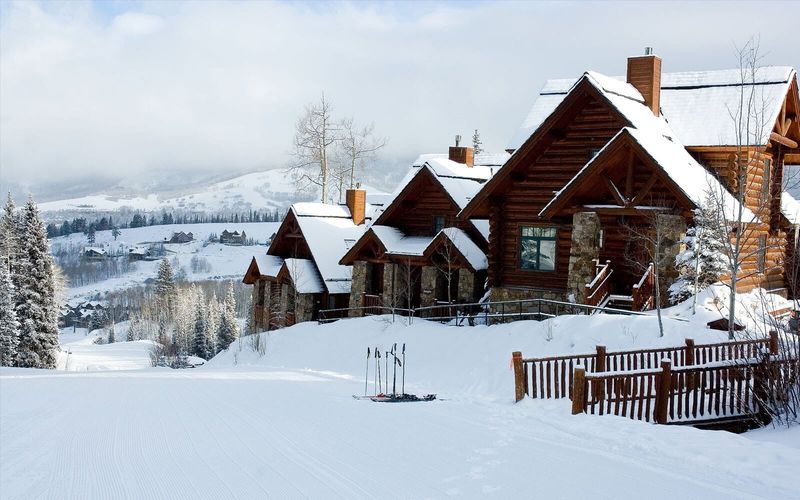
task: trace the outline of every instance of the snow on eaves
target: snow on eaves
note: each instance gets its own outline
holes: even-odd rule
[[[729,110],[735,109],[742,89],[742,77],[738,69],[730,70],[662,73],[661,109],[675,134],[685,146],[715,146],[736,144],[735,131]],[[557,107],[579,79],[554,79],[546,82],[522,124],[509,143],[507,149],[514,150],[519,148]],[[753,80],[756,100],[765,104],[766,112],[765,123],[770,124],[774,123],[789,85],[797,76],[792,67],[763,67],[758,69]],[[624,83],[625,77],[606,77],[597,73],[589,72],[607,92],[630,98],[631,94],[623,87],[617,87],[613,81]],[[769,134],[768,126],[762,137],[761,143],[765,143]],[[749,75],[745,75],[745,80],[750,80]]]
[[[449,227],[441,231],[452,243],[469,263],[475,271],[485,270],[488,269],[488,261],[485,254],[469,237],[461,228]]]
[[[267,254],[260,254],[252,256],[254,257],[258,270],[260,276],[276,277],[282,266],[285,261],[280,257]]]
[[[781,197],[781,207],[783,215],[788,219],[791,224],[796,225],[800,225],[800,204],[789,192],[783,191]]]
[[[290,276],[294,285],[296,292],[302,294],[310,294],[323,293],[325,288],[316,267],[312,261],[307,259],[303,259],[287,258],[283,264]]]
[[[327,204],[312,202],[300,202],[292,204],[292,209],[298,217],[304,217],[308,216],[315,217],[351,218],[350,211],[346,205],[341,205]]]

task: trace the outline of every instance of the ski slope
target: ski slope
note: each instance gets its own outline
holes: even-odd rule
[[[713,342],[722,333],[699,328],[697,323],[669,320],[664,338],[657,336],[654,318],[598,317],[560,317],[554,322],[524,322],[488,327],[454,328],[417,320],[410,325],[381,316],[323,325],[305,323],[261,336],[267,345],[264,357],[253,351],[247,337],[200,368],[185,370],[153,369],[109,371],[120,366],[106,361],[102,371],[60,372],[19,369],[0,369],[0,498],[146,498],[150,499],[213,498],[539,498],[664,499],[795,498],[798,486],[800,435],[797,430],[769,430],[741,435],[643,423],[610,416],[571,416],[569,401],[513,400],[513,377],[508,364],[511,350],[521,350],[527,355],[584,351],[603,341],[610,349],[668,344],[692,335],[698,342]],[[390,347],[394,342],[407,343],[406,390],[418,394],[437,392],[441,400],[427,403],[384,404],[352,399],[351,394],[363,394],[366,346]],[[86,345],[112,358],[108,346]],[[372,364],[368,392],[374,392]],[[64,336],[64,343],[81,340]]]

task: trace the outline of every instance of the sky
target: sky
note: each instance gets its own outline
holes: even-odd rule
[[[0,183],[22,185],[33,191],[86,189],[124,179],[171,178],[186,182],[204,176],[232,176],[241,172],[286,167],[296,121],[305,106],[325,93],[336,116],[353,118],[357,123],[374,123],[376,133],[389,139],[379,161],[390,168],[404,168],[420,153],[445,152],[457,133],[468,139],[477,128],[487,150],[502,150],[519,126],[546,78],[576,77],[589,69],[612,75],[625,74],[626,58],[651,45],[662,59],[664,72],[735,67],[735,47],[759,35],[764,64],[800,66],[796,29],[800,3],[732,2],[655,3],[435,2],[378,3],[158,1],[0,1]]]

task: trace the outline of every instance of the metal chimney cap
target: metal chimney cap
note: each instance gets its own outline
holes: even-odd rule
[[[647,55],[653,55],[653,47],[645,47],[645,51],[644,54]]]
[[[458,148],[461,140],[461,135],[456,135],[455,138],[455,146]]]

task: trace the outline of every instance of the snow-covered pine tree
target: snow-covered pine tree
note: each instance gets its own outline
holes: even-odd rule
[[[670,302],[674,304],[685,300],[720,280],[731,264],[725,254],[725,245],[721,238],[727,237],[724,228],[719,228],[715,222],[720,218],[712,212],[715,206],[710,199],[704,205],[694,211],[694,225],[688,229],[684,241],[687,249],[676,256],[676,265],[680,273],[679,277],[670,287]]]
[[[229,345],[238,338],[239,334],[235,308],[235,299],[233,285],[229,284],[224,303],[217,335],[217,351],[219,352],[228,348]]]
[[[18,222],[14,202],[9,191],[3,212],[2,219],[0,219],[0,256],[2,256],[2,262],[11,274],[11,264],[16,251],[18,236]]]
[[[108,344],[114,343],[116,342],[115,327],[114,323],[113,322],[109,325],[108,336]]]
[[[161,261],[156,279],[155,290],[159,305],[164,313],[171,319],[174,311],[176,295],[176,287],[172,267],[168,259],[165,256]]]
[[[126,337],[126,341],[130,342],[132,341],[139,340],[139,328],[140,330],[139,322],[139,318],[132,315],[129,322],[129,326]]]
[[[475,129],[472,139],[473,141],[473,151],[475,155],[481,154],[483,152],[482,143],[478,129]]]
[[[205,359],[209,359],[210,357],[208,349],[208,339],[206,329],[206,311],[202,301],[198,301],[196,310],[193,337],[190,354]]]
[[[6,265],[0,265],[0,366],[15,366],[18,354],[19,334],[19,324],[16,317],[14,300],[13,285]]]
[[[209,345],[209,350],[212,357],[217,354],[217,334],[220,322],[220,304],[214,292],[208,303],[207,310],[206,332]]]
[[[55,368],[58,348],[58,330],[57,326],[58,310],[55,300],[54,265],[49,249],[45,226],[40,217],[38,208],[30,197],[19,218],[20,230],[18,244],[18,265],[12,266],[19,269],[19,282],[16,299],[16,308],[17,318],[20,324],[20,335],[18,367]]]

